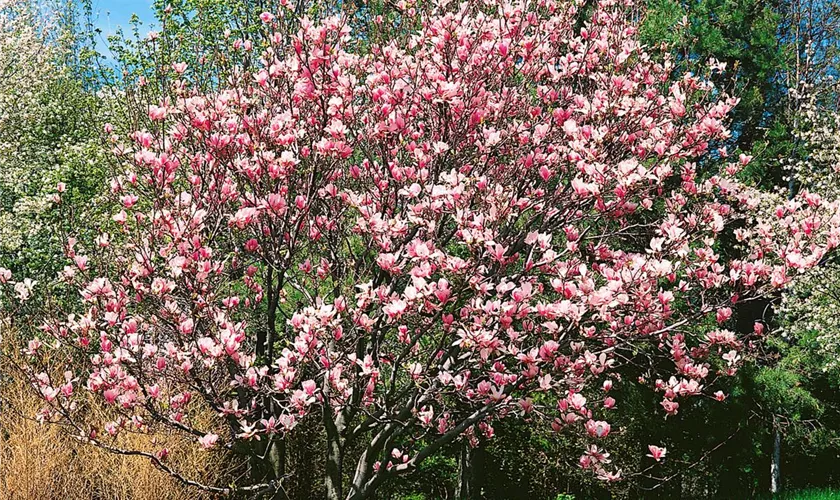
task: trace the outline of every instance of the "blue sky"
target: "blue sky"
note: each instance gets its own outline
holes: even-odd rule
[[[131,17],[135,12],[143,23],[141,30],[141,36],[152,29],[149,24],[156,24],[151,7],[154,0],[94,0],[93,5],[96,26],[102,31],[102,38],[99,42],[98,50],[105,55],[109,54],[104,40],[110,35],[114,34],[118,27],[123,27],[124,31],[128,30]]]

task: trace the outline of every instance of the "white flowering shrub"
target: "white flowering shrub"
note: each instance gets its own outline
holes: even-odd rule
[[[826,361],[825,369],[838,367],[838,356],[840,352],[840,259],[835,252],[826,256],[820,265],[805,272],[782,293],[780,310],[783,338],[802,337],[815,339],[820,354]],[[825,109],[813,95],[800,95],[801,106],[796,133],[799,155],[788,159],[784,165],[788,176],[787,193],[807,191],[811,199],[822,197],[835,197],[840,191],[840,113]]]
[[[102,163],[101,144],[95,125],[99,108],[97,97],[84,90],[68,64],[65,56],[72,45],[68,39],[73,36],[72,28],[50,20],[56,17],[45,14],[45,9],[54,11],[60,6],[25,0],[0,0],[0,254],[8,265],[38,269],[48,269],[57,249],[58,224],[68,215],[55,213],[53,198],[58,182],[64,182],[77,198],[81,192],[86,199],[102,185],[101,176],[94,175]],[[84,209],[86,204],[80,202],[73,210]]]

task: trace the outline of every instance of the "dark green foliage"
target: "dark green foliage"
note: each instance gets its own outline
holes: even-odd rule
[[[714,78],[718,89],[738,97],[740,102],[731,115],[733,138],[727,146],[730,152],[738,150],[754,155],[755,159],[745,174],[757,184],[769,189],[784,183],[777,159],[790,154],[793,148],[791,117],[786,115],[787,89],[782,78],[788,63],[784,45],[777,36],[784,12],[778,3],[756,0],[699,0],[684,2],[672,0],[654,0],[648,4],[648,11],[640,28],[641,37],[646,44],[654,46],[665,44],[673,53],[684,70],[693,70],[713,58],[726,64],[726,71]]]

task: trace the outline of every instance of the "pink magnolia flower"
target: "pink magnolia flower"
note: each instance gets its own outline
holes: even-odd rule
[[[585,426],[587,431],[590,435],[594,437],[601,438],[605,437],[609,434],[611,429],[610,425],[606,422],[600,421],[595,421],[590,419],[586,422]]]
[[[219,436],[213,433],[209,433],[199,438],[198,437],[198,441],[202,447],[202,448],[207,449],[213,448],[216,444],[218,440]]]
[[[165,119],[167,115],[167,108],[164,106],[149,105],[148,116],[153,121],[161,121]]]
[[[660,447],[653,445],[649,445],[648,448],[651,452],[646,456],[651,457],[658,462],[665,457],[667,450],[665,447]]]

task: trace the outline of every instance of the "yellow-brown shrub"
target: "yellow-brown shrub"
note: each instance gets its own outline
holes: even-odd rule
[[[74,439],[55,425],[38,423],[32,418],[43,403],[8,362],[17,359],[15,341],[7,336],[0,344],[6,363],[0,363],[0,444],[0,500],[95,499],[166,500],[212,498],[199,490],[186,486],[167,474],[158,470],[145,457],[117,455]],[[150,451],[166,446],[171,452],[167,463],[187,477],[216,485],[229,474],[225,457],[218,453],[202,451],[195,445],[195,441],[178,434],[159,432],[155,434],[122,434],[117,444],[123,448]],[[106,412],[91,399],[91,412]],[[214,416],[208,412],[207,419]]]

